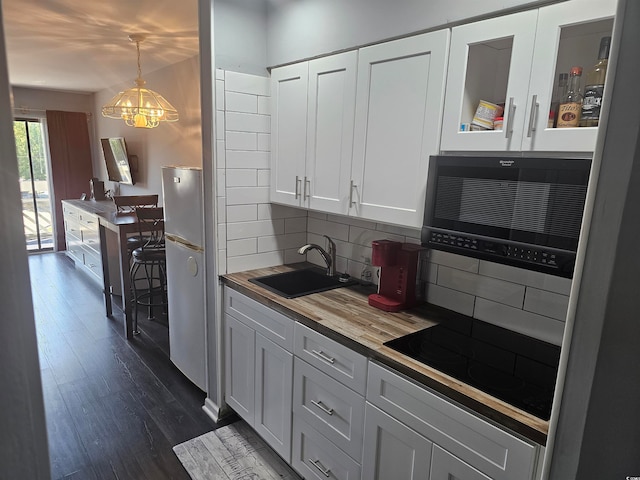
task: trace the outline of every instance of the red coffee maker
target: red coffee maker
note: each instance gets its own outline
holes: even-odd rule
[[[418,245],[387,240],[374,240],[372,244],[372,265],[381,267],[380,272],[378,293],[368,296],[368,304],[385,311],[394,312],[413,307],[419,303],[416,285],[417,283],[420,253],[426,249]]]

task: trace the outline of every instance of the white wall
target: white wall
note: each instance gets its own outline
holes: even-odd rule
[[[12,89],[14,100],[14,109],[18,115],[22,113],[28,114],[33,110],[55,110],[77,112],[84,112],[93,114],[94,103],[92,93],[78,93],[20,87],[13,87]]]
[[[105,188],[113,188],[118,185],[107,181],[106,169],[99,139],[106,137],[124,137],[130,154],[138,156],[139,169],[134,186],[120,185],[120,194],[127,195],[157,193],[162,201],[161,166],[168,165],[202,166],[202,149],[199,58],[196,56],[148,74],[143,71],[143,77],[146,81],[146,87],[161,94],[178,110],[180,117],[178,122],[164,123],[153,129],[140,129],[127,126],[120,120],[102,117],[100,113],[102,105],[106,104],[118,91],[132,87],[135,71],[132,71],[132,79],[110,89],[100,91],[95,94],[95,131],[93,140],[94,148],[94,171],[97,177],[105,181]]]
[[[396,0],[309,0],[301,1],[283,0],[270,3],[268,15],[268,65],[273,66],[371,43],[456,22],[505,10],[511,10],[544,2],[540,0]]]
[[[214,5],[215,66],[221,69],[263,76],[267,76],[267,9],[265,0],[215,0]]]

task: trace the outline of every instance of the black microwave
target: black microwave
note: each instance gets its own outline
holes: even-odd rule
[[[555,158],[432,156],[430,160],[425,209],[425,218],[422,230],[422,244],[427,247],[570,278],[573,273],[592,160]]]

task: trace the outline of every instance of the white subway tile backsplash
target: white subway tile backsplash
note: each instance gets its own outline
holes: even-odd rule
[[[258,220],[257,213],[257,205],[253,204],[247,205],[231,205],[226,207],[226,214],[227,222],[232,223],[250,221],[254,221]]]
[[[224,139],[218,139],[216,142],[216,168],[226,168],[226,152],[225,143]]]
[[[224,80],[216,80],[215,84],[216,104],[216,110],[221,111],[225,110],[225,101]]]
[[[226,170],[222,168],[218,168],[216,171],[216,180],[217,196],[224,196],[226,188]]]
[[[349,226],[344,224],[340,224],[310,217],[308,219],[308,232],[324,235],[327,235],[333,239],[348,241],[349,239]]]
[[[226,183],[227,187],[253,187],[257,186],[257,171],[254,169],[234,169],[228,168],[226,171]]]
[[[326,220],[328,219],[328,215],[325,213],[309,210],[308,213],[309,218],[319,219],[322,220]]]
[[[224,81],[225,76],[225,72],[223,69],[217,68],[215,70],[215,79]]]
[[[279,250],[298,249],[306,243],[306,233],[301,233],[258,237],[257,241],[258,243],[258,252],[263,252]],[[303,258],[300,256],[298,260],[299,261]]]
[[[424,274],[423,278],[429,283],[437,284],[438,265],[430,262],[425,262],[423,265],[423,270]]]
[[[388,233],[366,229],[354,226],[349,226],[349,232],[348,241],[360,245],[371,246],[372,241],[384,239],[402,242],[404,242],[404,236],[396,235]]]
[[[227,226],[227,238],[230,240],[245,238],[264,236],[270,236],[284,234],[284,220],[278,219],[279,220],[230,223]]]
[[[225,127],[227,132],[233,131],[263,133],[270,133],[270,117],[266,115],[251,114],[247,113],[231,112],[227,111],[225,115]],[[256,140],[256,150],[257,148],[257,138]]]
[[[231,273],[260,268],[265,268],[284,264],[284,253],[281,251],[273,251],[275,252],[258,253],[258,254],[233,257],[229,257],[227,261],[227,272]]]
[[[218,198],[217,199],[217,223],[221,223],[223,224],[227,222],[226,207],[226,198],[224,197],[220,197]]]
[[[258,97],[255,95],[233,92],[226,92],[225,98],[226,112],[258,113]]]
[[[269,187],[229,187],[227,190],[227,205],[250,204],[255,204],[268,202],[269,198]]]
[[[524,286],[472,273],[459,270],[444,266],[440,266],[438,270],[438,285],[472,295],[488,299],[518,308],[522,308],[525,290]]]
[[[227,255],[230,257],[253,254],[258,253],[258,242],[257,238],[245,238],[247,239],[229,240],[227,243]]]
[[[304,232],[306,235],[307,225],[307,217],[297,217],[295,218],[285,218],[285,233],[289,234],[298,233]]]
[[[298,254],[298,250],[299,249],[296,248],[292,249],[288,249],[284,250],[284,263],[287,264],[292,264],[302,262],[300,261],[304,259]]]
[[[270,151],[270,143],[271,137],[270,133],[258,133],[257,140],[257,150],[262,151]]]
[[[266,169],[262,170],[262,169],[257,171],[257,182],[258,186],[264,186],[269,187],[270,185],[270,170]]]
[[[469,316],[473,314],[474,309],[475,297],[456,290],[449,289],[439,285],[428,283],[426,293],[426,298],[428,302]]]
[[[226,163],[229,168],[244,168],[267,169],[269,168],[269,152],[252,151],[234,150],[226,150]]]
[[[258,219],[285,218],[304,217],[308,216],[306,210],[301,209],[277,204],[276,204],[265,203],[258,205]]]
[[[217,240],[220,247],[226,248],[227,236],[227,224],[221,223],[217,225]]]
[[[479,268],[479,261],[480,260],[468,257],[438,250],[431,249],[429,252],[429,261],[436,264],[448,266],[460,270],[477,273]]]
[[[219,139],[223,139],[225,138],[225,134],[224,111],[217,111],[216,113],[215,120],[216,138]]]
[[[371,221],[348,217],[346,216],[328,214],[327,216],[327,220],[332,222],[339,223],[347,225],[354,226],[365,229],[374,230],[376,229],[376,223]]]
[[[258,107],[258,113],[266,115],[271,115],[271,97],[265,96],[259,96],[257,97]]]
[[[225,74],[225,87],[227,91],[231,91],[250,94],[266,96],[270,96],[270,82],[268,77],[264,77],[236,72],[226,71]]]
[[[230,150],[239,150],[244,151],[251,150],[255,151],[257,148],[257,133],[246,132],[228,131],[227,130],[225,139],[226,141],[227,157]]]
[[[477,298],[473,316],[478,319],[557,345],[561,345],[564,329],[564,322],[559,321],[551,318],[522,310],[481,298]]]
[[[526,290],[524,305],[524,310],[554,318],[561,321],[565,321],[568,308],[569,297],[567,296],[541,290],[531,287],[527,287]]]
[[[507,265],[499,264],[482,260],[479,267],[480,274],[513,282],[565,295],[569,295],[571,287],[571,279],[564,278],[539,272],[528,270]]]
[[[226,249],[219,249],[218,251],[217,260],[218,264],[217,265],[217,271],[219,275],[225,274],[228,273],[227,270],[227,254]]]
[[[403,227],[392,225],[382,224],[378,223],[376,226],[376,230],[401,236],[407,237],[413,239],[420,239],[420,230],[411,228]]]

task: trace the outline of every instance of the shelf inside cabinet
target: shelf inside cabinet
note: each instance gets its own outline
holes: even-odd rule
[[[464,96],[461,117],[461,124],[471,124],[480,101],[484,101],[503,106],[505,102],[512,54],[513,37],[507,37],[470,45],[468,51],[467,67],[464,90]]]

